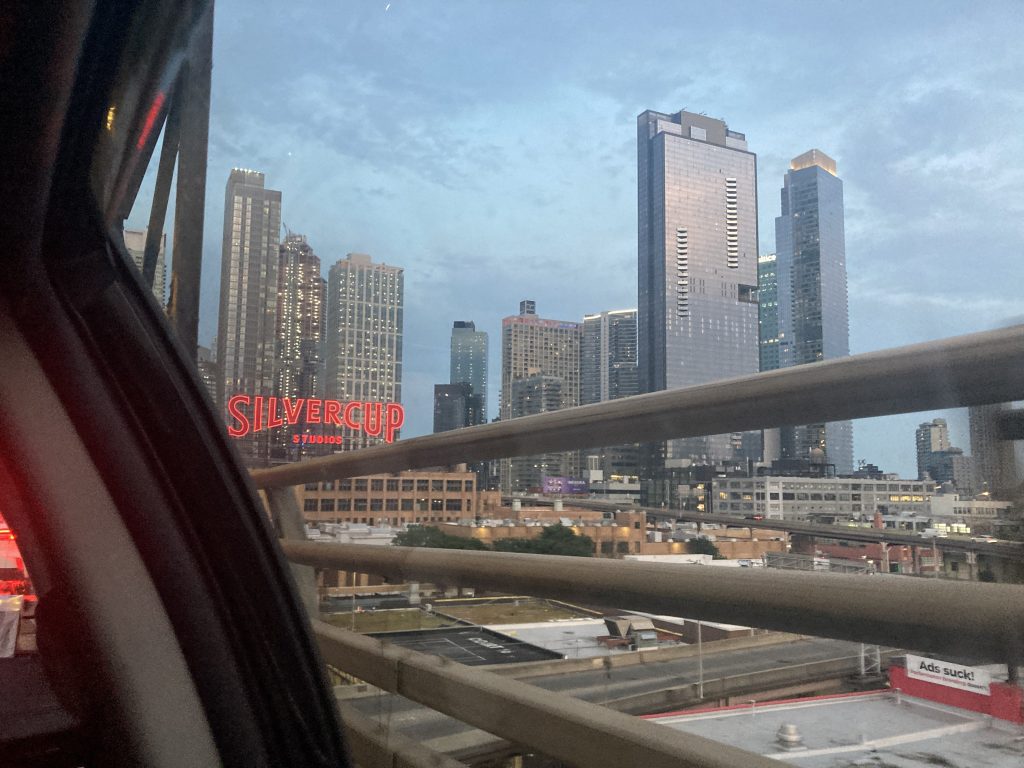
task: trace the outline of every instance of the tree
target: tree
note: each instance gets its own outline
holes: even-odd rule
[[[715,544],[708,539],[703,538],[690,539],[687,543],[687,549],[690,554],[705,554],[712,555],[713,559],[725,559]]]
[[[496,541],[493,548],[498,551],[534,554],[544,554],[587,557],[593,556],[594,550],[593,540],[586,536],[578,535],[570,528],[558,523],[544,528],[536,539],[508,539]]]
[[[489,549],[484,543],[476,539],[459,537],[450,535],[433,526],[410,526],[407,531],[397,534],[394,540],[395,546],[421,547],[466,550],[484,550]]]

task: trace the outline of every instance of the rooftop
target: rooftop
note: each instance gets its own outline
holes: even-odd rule
[[[845,768],[849,766],[884,766],[891,768],[975,767],[998,768],[1019,768],[1024,762],[1024,728],[983,715],[906,696],[894,690],[759,705],[733,707],[684,715],[668,715],[651,718],[654,722],[762,754],[802,768]],[[784,748],[777,738],[782,725],[794,726],[802,741],[796,748]]]

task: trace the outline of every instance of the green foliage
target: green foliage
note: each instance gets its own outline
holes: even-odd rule
[[[571,528],[559,524],[544,527],[537,539],[508,539],[496,541],[493,548],[497,551],[536,554],[544,554],[585,557],[593,557],[594,543],[589,537],[576,534]]]
[[[717,547],[712,541],[702,538],[697,538],[688,540],[687,545],[688,554],[703,554],[712,555],[713,559],[725,559]]]
[[[476,539],[459,537],[450,535],[433,526],[410,526],[407,531],[397,534],[394,541],[394,545],[401,546],[469,550],[484,550],[489,549],[484,543]]]
[[[518,553],[563,555],[588,557],[593,556],[594,544],[589,537],[578,535],[571,529],[560,524],[544,527],[537,539],[506,539],[495,542],[493,549],[497,551]],[[433,526],[410,526],[407,531],[400,533],[395,537],[394,544],[400,546],[472,550],[486,550],[491,549],[486,544],[476,539],[452,536]]]

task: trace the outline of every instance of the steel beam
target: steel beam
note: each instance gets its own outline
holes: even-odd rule
[[[183,78],[179,77],[172,90],[170,104],[163,133],[162,146],[144,250],[142,272],[145,285],[152,290],[159,253],[160,243],[163,237],[166,220],[166,214],[176,158],[179,149],[182,103],[182,82]]]
[[[175,93],[175,100],[182,99],[174,228],[171,291],[168,314],[183,347],[194,363],[197,354],[198,330],[207,166],[212,59],[213,8],[212,1],[197,25],[190,57]]]
[[[288,487],[270,489],[266,491],[267,505],[280,538],[298,541],[304,540],[306,536],[304,518],[293,489]],[[309,616],[314,618],[319,616],[319,598],[315,573],[312,567],[291,563],[291,570],[301,600]]]
[[[326,661],[371,683],[513,742],[528,745],[542,753],[572,765],[590,768],[618,768],[634,765],[650,768],[778,768],[778,763],[770,758],[609,710],[603,707],[431,655],[414,652],[314,620],[313,628]]]
[[[257,487],[298,484],[353,476],[633,442],[645,442],[803,424],[836,421],[942,408],[1006,402],[1024,398],[1024,324],[1012,327],[730,379],[694,387],[659,392],[404,440],[394,443],[252,472]]]
[[[731,569],[607,559],[327,543],[281,541],[286,556],[294,562],[321,567],[368,572],[392,578],[485,589],[603,605],[627,606],[631,609],[902,648],[998,663],[1020,661],[1024,650],[1024,587],[1002,584],[970,583],[900,576],[812,573],[764,569]]]

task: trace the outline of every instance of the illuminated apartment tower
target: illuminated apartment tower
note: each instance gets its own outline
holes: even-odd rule
[[[638,339],[639,391],[648,392],[693,386],[758,372],[757,240],[756,156],[748,150],[745,136],[729,129],[723,121],[684,111],[669,115],[647,110],[638,117]],[[710,464],[738,459],[746,453],[744,436],[736,433],[674,440],[649,452],[645,474],[653,480],[666,468]]]
[[[320,260],[309,245],[304,235],[289,233],[281,245],[278,272],[277,313],[277,350],[278,360],[276,393],[279,398],[300,399],[323,397],[323,328],[325,308],[324,291]],[[281,458],[295,458],[299,455],[322,453],[323,445],[292,444],[293,432],[301,428],[308,433],[317,429],[316,425],[286,426],[278,430],[275,454]]]
[[[811,150],[792,160],[781,191],[781,216],[776,219],[776,239],[778,294],[779,368],[849,356],[849,329],[844,227],[843,184],[837,176],[835,161],[819,150]],[[803,459],[823,459],[841,474],[853,472],[853,439],[851,421],[831,423],[785,427],[780,430],[782,458]]]
[[[545,319],[537,317],[534,301],[525,300],[520,303],[520,314],[502,319],[502,378],[500,418],[506,420],[538,412],[573,407],[580,403],[580,350],[581,328],[579,323]],[[505,491],[525,491],[532,487],[531,482],[541,474],[532,470],[533,465],[544,463],[543,474],[563,473],[570,475],[578,474],[579,453],[571,452],[558,460],[557,465],[546,457],[525,457],[514,464],[506,459],[501,464],[501,486]],[[531,382],[515,388],[516,381],[530,378]],[[530,471],[519,473],[514,469],[531,467]]]
[[[275,387],[275,364],[277,344],[277,305],[281,192],[265,188],[263,172],[235,169],[230,173],[226,188],[222,256],[219,317],[216,358],[220,373],[218,388],[218,406],[223,409],[230,395],[273,396]],[[268,431],[251,433],[234,441],[247,464],[259,466],[269,462],[271,437]]]
[[[160,238],[152,291],[162,309],[166,303],[166,263],[165,256],[166,234],[162,234]],[[131,229],[124,229],[123,234],[126,249],[138,269],[142,271],[148,229],[137,230]]]
[[[329,270],[325,353],[326,361],[326,397],[342,401],[401,402],[403,312],[404,277],[402,268],[373,262],[369,255],[350,253]],[[336,430],[343,436],[342,449],[360,448],[384,442],[384,437],[367,435],[365,430],[354,431],[344,427]]]

